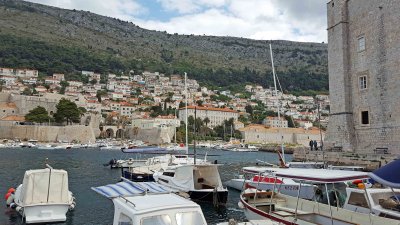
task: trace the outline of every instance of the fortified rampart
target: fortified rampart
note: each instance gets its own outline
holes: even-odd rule
[[[69,142],[76,141],[82,143],[94,143],[96,139],[93,130],[90,126],[81,125],[61,126],[49,126],[27,125],[19,125],[12,122],[4,121],[0,121],[0,138],[5,139],[18,139],[22,140],[27,139],[33,139],[37,140],[41,142],[53,142],[64,141]]]
[[[171,140],[173,140],[174,134],[174,128],[170,127],[162,127],[157,128],[147,129],[129,128],[127,132],[130,139],[141,140],[150,144],[158,144],[171,143]]]

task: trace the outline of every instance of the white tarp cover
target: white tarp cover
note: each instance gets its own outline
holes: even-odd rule
[[[61,170],[51,169],[45,168],[47,169],[32,170],[26,171],[23,181],[21,193],[21,202],[25,205],[31,205],[45,203],[70,204],[69,203],[68,174],[65,170]]]
[[[175,170],[174,178],[170,180],[169,184],[173,183],[175,185],[178,187],[186,189],[184,190],[186,191],[193,190],[194,188],[193,174],[194,166],[192,165],[185,165],[181,166],[177,166],[177,167]]]

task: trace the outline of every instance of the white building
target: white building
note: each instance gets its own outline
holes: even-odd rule
[[[279,117],[267,117],[263,120],[262,124],[268,127],[275,127],[288,128],[288,121],[283,117],[277,118]]]
[[[211,128],[220,125],[226,120],[230,120],[232,117],[236,122],[240,114],[237,111],[226,108],[216,108],[206,107],[192,106],[188,106],[188,117],[193,116],[194,118],[195,108],[196,110],[196,117],[203,119],[208,118],[210,122],[206,125]],[[179,118],[181,121],[185,122],[186,118],[186,107],[184,108],[179,109]]]
[[[158,127],[175,127],[175,128],[180,126],[180,120],[175,117],[175,116],[170,115],[168,116],[159,116],[155,118],[144,117],[134,118],[132,120],[132,127],[137,127],[141,129],[150,129]]]
[[[14,69],[10,68],[0,68],[0,75],[5,76],[14,76],[15,74],[15,73]]]
[[[37,70],[23,69],[16,69],[15,74],[18,77],[25,78],[34,77],[38,77],[38,72]]]

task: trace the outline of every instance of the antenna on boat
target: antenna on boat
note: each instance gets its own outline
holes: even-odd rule
[[[274,87],[275,91],[275,95],[278,99],[277,81],[277,78],[274,66],[273,55],[272,50],[272,46],[271,42],[269,43],[270,51],[271,63],[273,75]],[[284,163],[285,161],[285,157],[283,143],[283,137],[281,134],[282,125],[281,127],[280,125],[279,131],[281,138],[281,150],[282,156],[281,154],[282,160]],[[281,126],[282,124],[282,122],[280,118],[280,103],[278,100],[278,105],[277,109],[278,113],[278,121],[280,121]]]

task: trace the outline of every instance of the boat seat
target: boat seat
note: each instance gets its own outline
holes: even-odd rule
[[[284,214],[287,216],[291,216],[290,215],[294,216],[295,214],[295,209],[290,208],[281,206],[277,206],[279,207],[276,207],[276,211],[273,213],[279,214],[277,215]],[[297,212],[298,215],[304,215],[311,214],[314,212],[306,212],[298,209]]]

